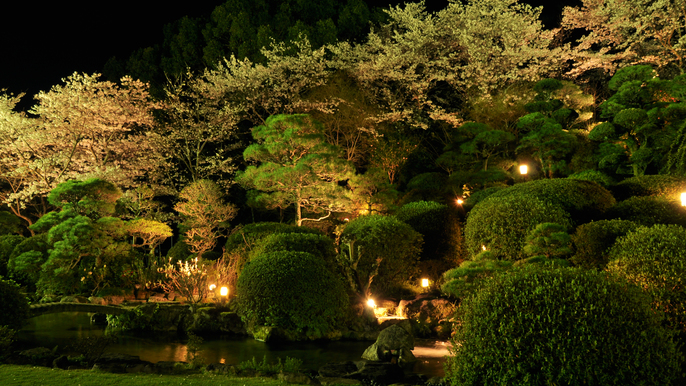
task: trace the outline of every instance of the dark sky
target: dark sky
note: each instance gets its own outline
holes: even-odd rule
[[[106,62],[112,55],[125,60],[135,49],[162,43],[162,32],[164,24],[175,21],[185,15],[196,17],[209,15],[216,5],[222,4],[225,0],[197,0],[190,2],[175,2],[167,0],[119,0],[115,2],[101,1],[54,1],[48,2],[25,0],[12,3],[13,11],[8,11],[6,6],[0,14],[0,89],[4,88],[14,93],[25,92],[29,98],[40,90],[48,89],[76,71],[89,73],[100,72]],[[441,8],[448,4],[447,0],[426,0],[429,9]],[[528,0],[532,5],[539,5],[551,2],[544,0]],[[555,2],[551,10],[551,14],[558,12],[555,8],[561,9],[561,3]],[[378,3],[399,3],[399,1],[387,0]]]

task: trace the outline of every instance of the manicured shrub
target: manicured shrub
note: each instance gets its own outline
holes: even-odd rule
[[[569,259],[574,265],[589,269],[594,268],[603,269],[607,264],[609,260],[608,256],[609,250],[614,244],[617,239],[636,229],[639,225],[632,221],[615,219],[613,220],[604,220],[596,221],[580,225],[571,237],[575,252],[575,254]]]
[[[268,236],[260,240],[255,246],[251,254],[253,257],[262,254],[282,251],[305,252],[325,261],[327,265],[333,272],[337,272],[336,252],[333,240],[325,235],[312,233],[277,233]]]
[[[540,223],[553,222],[560,224],[566,229],[571,228],[572,224],[569,214],[555,204],[544,201],[534,196],[523,194],[514,194],[502,197],[497,197],[498,192],[474,207],[470,212],[465,225],[465,243],[468,253],[473,255],[479,253],[484,247],[493,253],[496,259],[517,260],[528,257],[523,251],[526,236]]]
[[[316,230],[305,227],[298,227],[294,225],[281,223],[269,222],[261,222],[249,224],[235,230],[228,238],[225,247],[227,251],[233,251],[237,249],[242,249],[249,250],[253,248],[258,241],[272,234],[281,233],[308,233],[321,234]]]
[[[425,260],[447,258],[453,258],[458,250],[461,237],[461,232],[455,212],[452,212],[448,206],[431,201],[417,201],[402,206],[394,215],[400,220],[406,223],[423,236],[424,244],[421,257]]]
[[[559,179],[551,179],[537,180],[518,184],[495,193],[490,197],[503,197],[522,194],[534,196],[546,202],[559,206],[570,214],[576,224],[582,224],[601,217],[603,213],[615,204],[615,199],[609,191],[595,182],[575,179],[561,178]]]
[[[623,280],[612,278],[601,272],[567,268],[557,269],[530,268],[512,270],[497,276],[473,296],[463,301],[458,312],[453,340],[454,356],[448,358],[446,366],[446,379],[453,385],[624,385],[632,384],[667,385],[678,377],[680,356],[674,338],[674,332],[662,326],[660,315],[651,311],[648,298],[637,288]]]
[[[13,250],[14,250],[15,246],[22,242],[25,238],[23,236],[10,234],[4,234],[0,236],[0,276],[8,277],[8,273],[7,266]]]
[[[471,193],[468,198],[464,200],[463,207],[468,211],[480,202],[491,196],[493,194],[503,189],[508,188],[505,186],[495,186],[491,187]]]
[[[686,177],[666,175],[645,175],[628,178],[624,180],[612,187],[612,191],[618,201],[624,200],[634,196],[663,196],[669,199],[678,200],[681,192],[686,191]]]
[[[344,315],[348,304],[348,296],[340,279],[328,270],[323,260],[305,252],[279,251],[259,255],[246,264],[238,280],[237,287],[237,300],[241,317],[249,328],[263,325],[274,326],[303,333],[312,338],[321,338],[333,330]]]
[[[651,227],[640,227],[617,240],[609,254],[611,260],[608,264],[607,270],[622,276],[635,283],[652,296],[655,308],[665,312],[671,325],[686,332],[686,228],[675,225],[665,225],[659,224]]]
[[[35,290],[36,283],[39,279],[42,265],[47,259],[49,246],[47,233],[42,233],[25,239],[15,246],[10,256],[8,263],[8,268],[9,276],[23,285],[28,286],[31,290]]]
[[[567,177],[570,179],[582,180],[594,182],[598,184],[607,189],[614,184],[614,180],[609,176],[601,171],[593,170],[586,170],[581,172],[575,173]]]
[[[682,226],[686,226],[686,213],[678,200],[670,200],[661,196],[632,197],[620,202],[619,202],[606,212],[607,219],[619,219],[632,221],[644,226],[651,226],[657,224],[677,224]]]
[[[470,260],[462,262],[459,266],[444,272],[442,277],[443,281],[441,288],[442,293],[449,296],[457,298],[464,298],[478,290],[490,278],[497,273],[507,271],[513,267],[513,262],[505,260],[497,260],[491,251],[483,251]]]
[[[366,297],[371,294],[393,296],[392,292],[408,282],[417,274],[417,264],[421,250],[422,236],[410,226],[393,216],[369,215],[359,217],[348,223],[341,235],[341,255],[339,260],[346,272],[351,285],[360,295]]]
[[[570,235],[566,231],[566,227],[556,223],[541,223],[536,226],[529,234],[526,238],[523,252],[532,257],[543,257],[547,259],[552,258],[561,258],[569,255],[573,252],[570,247],[571,239]]]
[[[21,233],[21,222],[20,218],[9,212],[0,209],[0,235],[12,234],[16,234]]]
[[[29,305],[25,295],[21,293],[19,286],[14,282],[0,277],[0,326],[8,326],[9,328],[17,330],[21,328],[29,315]]]

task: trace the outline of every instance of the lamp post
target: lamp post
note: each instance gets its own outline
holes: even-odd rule
[[[526,176],[528,173],[528,165],[524,164],[523,164],[519,166],[519,171],[522,176]]]

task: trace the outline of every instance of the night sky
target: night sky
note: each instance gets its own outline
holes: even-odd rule
[[[157,0],[120,0],[116,2],[55,1],[51,2],[21,1],[12,4],[14,10],[8,11],[6,6],[0,14],[0,89],[6,89],[15,94],[25,92],[29,98],[39,91],[48,89],[76,71],[88,73],[101,72],[106,61],[113,56],[126,60],[135,49],[163,43],[163,26],[186,15],[191,17],[208,16],[217,5],[222,4],[225,0],[204,0],[181,3]],[[543,16],[547,24],[558,21],[562,3],[557,3]],[[429,9],[441,8],[448,4],[447,0],[426,0]],[[542,5],[546,0],[528,0],[533,5]],[[400,2],[386,0],[378,3]]]

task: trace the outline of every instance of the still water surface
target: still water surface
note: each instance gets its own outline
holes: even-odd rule
[[[329,362],[355,361],[360,359],[362,353],[372,342],[341,341],[323,342],[301,342],[278,344],[270,344],[243,337],[223,336],[214,338],[205,337],[200,354],[206,363],[220,363],[235,364],[255,358],[260,362],[265,356],[269,362],[274,363],[280,358],[292,357],[302,360],[304,369],[315,370]],[[17,340],[23,346],[42,347],[66,346],[81,338],[102,336],[105,328],[90,323],[90,314],[85,313],[65,312],[64,313],[46,314],[30,319],[25,327],[18,333]],[[161,361],[185,361],[187,349],[186,341],[175,334],[156,333],[122,334],[116,343],[111,344],[106,351],[138,356],[143,360],[155,363]],[[414,368],[415,372],[432,376],[443,376],[444,357],[449,354],[447,343],[430,340],[416,340],[414,354],[419,359]]]

